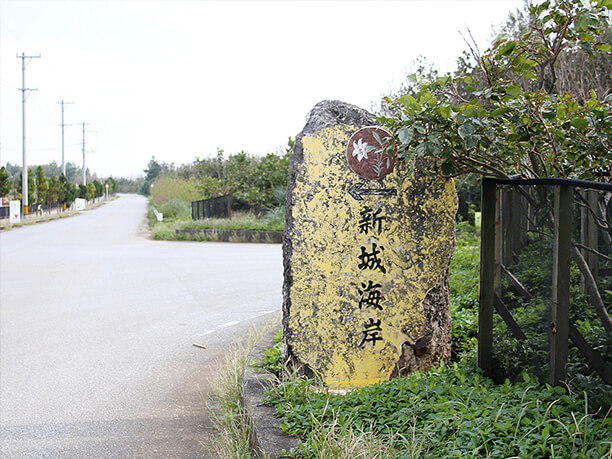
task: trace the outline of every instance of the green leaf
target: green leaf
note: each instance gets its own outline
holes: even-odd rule
[[[588,43],[595,43],[595,37],[590,33],[583,33],[579,35],[579,39],[583,42]]]
[[[475,132],[475,129],[473,125],[469,123],[464,123],[466,124],[461,125],[458,130],[458,133],[461,138],[465,140],[465,138],[471,135]]]
[[[503,44],[498,53],[498,55],[503,56],[509,55],[510,54],[515,50],[517,46],[517,42],[513,41],[510,41]]]
[[[524,71],[526,72],[522,72],[523,79],[524,78],[530,80],[536,80],[538,77],[536,73],[529,71]]]
[[[545,440],[546,440],[549,435],[550,431],[550,424],[547,424],[544,428],[542,432],[542,439]]]
[[[495,117],[505,114],[511,111],[511,109],[507,107],[502,107],[498,108],[492,112],[491,112],[490,116]]]
[[[414,137],[414,133],[413,129],[405,127],[401,129],[398,133],[398,137],[401,143],[404,144],[408,144],[412,141]]]
[[[585,42],[581,42],[581,46],[582,50],[589,54],[593,54],[594,50],[594,48],[593,44]]]
[[[416,110],[420,109],[420,105],[418,103],[415,98],[409,95],[405,95],[398,99],[398,102],[406,107],[410,109]]]
[[[480,136],[471,135],[467,136],[466,136],[464,140],[466,148],[470,149],[476,147],[478,143],[479,137]]]
[[[585,118],[573,118],[571,121],[571,125],[579,130],[584,130],[588,128],[588,122]]]
[[[565,140],[565,134],[562,130],[558,129],[556,129],[555,132],[555,140],[558,142]]]
[[[451,114],[451,110],[450,106],[446,105],[444,105],[439,107],[439,111],[441,116],[445,119],[449,119]]]
[[[520,86],[516,85],[511,85],[506,88],[506,94],[512,97],[518,97],[522,92],[522,90]]]

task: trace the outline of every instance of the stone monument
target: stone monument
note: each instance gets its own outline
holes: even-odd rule
[[[417,370],[427,370],[441,361],[450,359],[451,341],[451,325],[448,286],[448,271],[454,245],[457,198],[453,180],[425,178],[418,170],[408,176],[407,168],[382,148],[390,134],[378,125],[375,116],[360,108],[338,101],[322,101],[309,114],[304,130],[297,137],[290,165],[285,235],[283,246],[284,266],[283,305],[283,355],[289,367],[311,376],[317,373],[330,388],[350,388],[364,386]]]

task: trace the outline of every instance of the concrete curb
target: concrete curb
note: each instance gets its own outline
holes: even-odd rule
[[[209,237],[215,241],[228,242],[249,242],[272,243],[282,243],[283,231],[235,230],[202,229],[179,229],[175,230],[175,234],[201,234],[205,237]]]
[[[265,355],[266,349],[273,346],[273,337],[280,327],[275,327],[262,338],[255,346],[249,355],[244,371],[243,386],[243,402],[247,412],[249,422],[251,427],[249,440],[252,451],[256,457],[273,459],[287,457],[280,454],[280,450],[288,450],[298,446],[300,440],[281,431],[279,427],[280,421],[275,415],[275,408],[263,404],[266,395],[265,390],[273,385],[276,379],[274,375],[263,369],[254,370],[248,362],[261,361]]]

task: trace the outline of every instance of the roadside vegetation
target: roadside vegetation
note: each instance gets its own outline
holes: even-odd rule
[[[29,225],[49,222],[54,220],[66,218],[77,215],[82,211],[71,209],[63,211],[57,210],[41,215],[31,215],[26,219],[22,219],[20,223],[10,223],[8,218],[0,220],[0,231],[4,231]],[[84,211],[92,210],[104,204],[104,201],[99,201],[87,206]],[[117,199],[116,195],[108,199],[111,200]]]
[[[216,236],[195,231],[191,232],[180,232],[180,230],[237,230],[282,231],[284,227],[284,197],[287,180],[289,158],[293,143],[290,139],[287,149],[280,153],[270,153],[262,157],[256,157],[243,152],[226,156],[220,150],[215,158],[196,159],[193,163],[177,167],[163,163],[159,164],[153,157],[148,165],[142,191],[149,196],[149,209],[147,217],[153,239],[162,240],[216,240]],[[191,220],[191,202],[204,199],[232,195],[238,203],[237,208],[233,209],[229,217]],[[157,214],[163,215],[162,221],[158,221]]]
[[[37,213],[50,212],[52,209],[62,211],[70,207],[76,198],[80,198],[90,202],[105,195],[107,187],[109,195],[115,194],[118,190],[118,183],[111,177],[103,181],[98,180],[97,176],[87,171],[87,185],[77,184],[82,176],[82,170],[71,163],[66,163],[66,176],[61,172],[61,168],[54,162],[28,168],[28,201],[30,213]],[[0,168],[0,197],[4,197],[10,200],[22,200],[22,184],[23,176],[21,167],[8,163]]]
[[[303,444],[290,454],[300,458],[399,457],[586,457],[601,458],[612,454],[612,389],[600,381],[575,351],[570,353],[570,379],[568,388],[548,386],[538,379],[538,369],[534,366],[533,351],[521,351],[501,320],[495,323],[496,346],[495,351],[496,367],[507,376],[498,382],[484,377],[476,366],[476,347],[478,304],[479,238],[476,228],[465,222],[458,224],[457,245],[450,268],[453,362],[426,373],[417,373],[351,392],[344,396],[327,393],[321,382],[292,375],[281,380],[282,368],[280,334],[260,365],[279,377],[279,385],[269,393],[269,403],[276,407],[283,430],[302,439]],[[529,338],[537,343],[547,340],[540,309],[533,310],[531,303],[512,310]],[[587,317],[581,323],[587,337],[597,343],[609,362],[612,356],[597,321]],[[545,271],[538,241],[534,241],[532,249],[526,253],[521,274]],[[538,276],[533,278],[533,284],[549,285]],[[585,304],[575,303],[577,311],[583,309]]]
[[[213,445],[214,452],[221,458],[251,458],[251,452],[249,442],[249,426],[247,413],[242,401],[242,386],[244,370],[249,354],[257,342],[275,325],[271,323],[252,331],[246,340],[236,344],[227,352],[218,372],[211,380],[211,397],[206,401],[206,405],[219,434]]]
[[[0,220],[0,230],[49,221],[78,214],[78,210],[70,209],[76,198],[84,199],[87,203],[87,210],[95,208],[99,199],[104,196],[107,190],[110,197],[117,192],[117,184],[111,176],[103,182],[99,181],[95,176],[87,175],[92,180],[86,185],[72,183],[60,170],[55,162],[50,164],[28,168],[28,197],[29,209],[28,216],[19,223],[10,224],[8,217]],[[0,196],[9,200],[22,200],[22,177],[21,168],[8,163],[0,168]],[[67,163],[66,173],[74,179],[76,174],[79,170],[71,163]]]

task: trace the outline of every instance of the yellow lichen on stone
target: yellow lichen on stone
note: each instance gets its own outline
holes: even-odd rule
[[[423,177],[406,177],[400,166],[381,180],[365,181],[349,169],[345,155],[346,143],[357,127],[341,125],[302,137],[303,159],[296,172],[296,181],[292,197],[294,226],[287,235],[292,245],[289,328],[291,332],[287,338],[295,355],[323,378],[330,388],[347,388],[363,386],[389,379],[400,357],[403,342],[414,344],[422,335],[426,324],[422,312],[422,304],[429,291],[436,286],[441,274],[448,266],[454,242],[454,222],[457,200],[453,181],[428,179]],[[397,189],[396,196],[365,196],[358,201],[347,192],[357,182],[368,188]],[[358,306],[369,281],[378,286],[383,297],[378,308]],[[358,225],[367,208],[373,211],[380,209],[379,216],[383,216],[380,233],[373,227],[365,234]],[[381,341],[363,342],[365,325],[379,321]],[[363,251],[371,253],[377,247],[380,266],[359,268]]]

